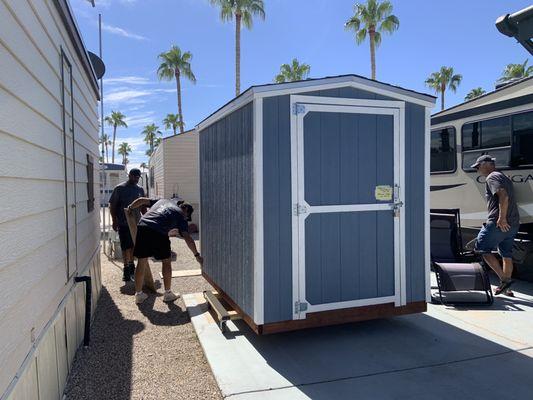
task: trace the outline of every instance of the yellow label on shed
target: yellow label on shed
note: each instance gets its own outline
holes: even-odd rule
[[[391,186],[387,185],[379,185],[375,187],[375,199],[379,201],[391,201],[393,196],[393,189]]]

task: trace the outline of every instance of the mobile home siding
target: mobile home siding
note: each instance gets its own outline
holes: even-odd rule
[[[164,157],[165,191],[165,197],[171,197],[174,193],[188,202],[198,205],[199,201],[198,166],[198,135],[195,130],[167,138],[163,142]]]
[[[41,399],[56,398],[62,393],[68,371],[69,360],[65,354],[73,356],[83,337],[85,290],[82,285],[74,286],[73,275],[90,275],[93,279],[93,309],[100,291],[99,228],[98,199],[92,212],[87,209],[88,194],[87,155],[95,162],[98,158],[98,129],[97,98],[55,5],[51,0],[36,0],[28,1],[6,0],[0,2],[0,69],[3,73],[0,77],[0,174],[2,207],[0,211],[0,240],[3,246],[0,261],[0,359],[2,365],[0,376],[0,398],[22,399],[37,398],[34,394],[38,393]],[[72,65],[73,86],[75,175],[71,169],[69,175],[76,190],[76,211],[77,242],[70,251],[75,251],[77,269],[73,266],[71,278],[67,278],[65,211],[65,182],[62,116],[61,67],[61,48]],[[98,171],[94,168],[94,193],[98,193]]]
[[[253,108],[251,102],[204,129],[200,133],[200,145],[201,225],[200,230],[204,260],[203,271],[219,285],[249,316],[253,316],[253,185],[252,177],[253,165]]]
[[[268,97],[263,100],[263,133],[264,249],[264,323],[292,320],[292,217],[291,184],[290,173],[291,169],[290,112],[290,95]],[[424,118],[425,107],[406,102],[405,160],[406,192],[406,274],[407,278],[406,287],[407,302],[420,301],[425,300],[424,254],[424,185],[419,184],[424,180]],[[394,100],[381,95],[349,87],[302,93],[311,96],[336,97],[383,100]]]
[[[153,166],[154,180],[154,186],[151,188],[152,192],[151,196],[161,198],[165,197],[164,190],[165,185],[164,166],[164,152],[162,144],[155,150],[154,154],[150,159],[149,166],[150,164],[150,171]]]

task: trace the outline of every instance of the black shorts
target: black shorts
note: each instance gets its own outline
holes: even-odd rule
[[[128,249],[132,249],[134,246],[129,227],[127,226],[119,226],[118,232],[120,241],[121,250],[123,251]]]
[[[136,241],[134,249],[134,256],[138,258],[146,258],[153,257],[157,260],[163,260],[171,257],[171,249],[169,235],[164,235],[146,226],[138,226],[137,230]]]

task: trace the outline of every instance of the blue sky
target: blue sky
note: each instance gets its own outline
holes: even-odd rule
[[[132,166],[147,160],[141,134],[144,125],[154,122],[164,131],[161,121],[168,112],[177,113],[175,82],[159,82],[156,75],[158,54],[169,49],[172,43],[193,54],[192,67],[197,79],[197,85],[183,81],[183,111],[186,128],[191,128],[234,96],[234,24],[220,22],[218,10],[209,4],[209,0],[97,0],[94,9],[87,0],[70,0],[87,48],[98,54],[98,13],[102,13],[104,25],[103,37],[104,59],[107,69],[104,83],[105,115],[112,110],[119,110],[127,116],[129,128],[118,130],[117,142],[126,141],[132,145],[133,151],[129,158]],[[516,11],[530,5],[530,0],[392,0],[395,15],[400,19],[400,28],[392,35],[383,35],[383,41],[377,52],[377,80],[432,94],[423,81],[443,65],[454,67],[455,71],[463,75],[463,80],[456,93],[446,93],[446,107],[459,103],[470,89],[480,86],[489,92],[507,64],[523,62],[529,54],[512,39],[501,35],[494,26],[495,19],[502,14]],[[266,21],[256,20],[252,30],[242,32],[241,86],[244,91],[249,85],[271,83],[281,64],[296,58],[311,65],[310,78],[352,73],[370,76],[369,42],[356,46],[353,34],[344,30],[343,24],[353,13],[354,0],[265,0]]]

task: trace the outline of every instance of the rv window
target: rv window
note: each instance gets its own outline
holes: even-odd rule
[[[481,122],[481,138],[482,136],[481,145],[482,148],[488,148],[508,146],[510,145],[511,128],[510,121],[510,116],[505,116],[507,117],[503,117],[484,121]]]
[[[462,132],[462,146],[463,150],[468,150],[475,149],[480,147],[480,122],[475,122],[477,123],[472,123],[463,125]]]
[[[462,132],[462,144],[463,150],[471,150],[483,148],[485,149],[490,148],[510,146],[511,128],[510,117],[506,116],[507,117],[502,117],[463,125]]]
[[[468,171],[475,171],[469,167],[473,164],[478,157],[485,154],[489,154],[496,159],[496,167],[501,168],[507,168],[510,164],[510,148],[498,148],[496,149],[487,149],[475,151],[471,151],[463,152],[463,170]]]
[[[513,147],[512,166],[520,166],[533,165],[533,112],[527,112],[529,113],[518,114],[513,116]]]
[[[455,140],[455,128],[443,128],[445,129],[435,130],[431,132],[431,156],[430,160],[431,164],[431,172],[451,172],[455,171],[456,165]]]

